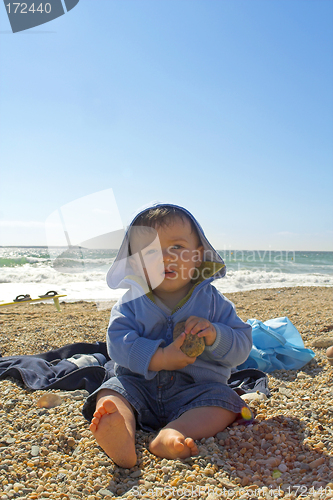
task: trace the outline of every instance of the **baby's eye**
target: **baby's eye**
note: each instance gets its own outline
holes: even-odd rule
[[[147,251],[146,250],[145,255],[150,255],[156,253],[157,250],[155,249],[151,249]]]
[[[173,245],[172,248],[174,249],[178,249],[183,248],[182,245]]]

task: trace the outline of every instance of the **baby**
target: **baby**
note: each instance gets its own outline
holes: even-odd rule
[[[247,359],[252,346],[251,327],[237,316],[233,305],[211,284],[213,280],[225,276],[225,266],[222,259],[206,238],[200,225],[186,209],[170,204],[155,204],[139,213],[130,225],[118,254],[107,275],[108,285],[112,288],[129,288],[112,310],[107,336],[108,355],[115,361],[115,374],[87,399],[83,409],[83,415],[91,421],[90,428],[98,443],[115,463],[121,467],[130,468],[136,464],[135,433],[137,427],[147,431],[159,431],[149,445],[150,452],[166,459],[185,458],[199,453],[195,441],[215,435],[236,420],[245,402],[226,384],[232,369]],[[204,339],[205,349],[198,357],[190,357],[181,350],[186,335],[195,335]],[[185,331],[173,341],[173,326],[185,320]]]

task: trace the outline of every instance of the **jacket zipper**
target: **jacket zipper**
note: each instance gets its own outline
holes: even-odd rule
[[[173,337],[173,321],[172,316],[168,316],[167,318],[166,316],[167,322],[167,329],[166,338],[168,339],[172,339]],[[163,317],[164,319],[166,314],[161,311],[161,310],[156,304],[146,297],[150,304],[152,306],[160,311]],[[188,301],[180,307],[177,307],[173,314],[174,314],[188,304]],[[199,287],[198,286],[197,290],[201,288],[200,284],[201,285],[203,283],[200,283]],[[189,300],[193,297],[193,293],[192,295]]]
[[[166,335],[167,339],[171,339],[172,338],[173,330],[173,321],[171,316],[167,317],[167,333]]]

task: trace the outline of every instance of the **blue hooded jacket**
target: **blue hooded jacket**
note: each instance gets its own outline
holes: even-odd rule
[[[107,335],[107,346],[109,355],[115,362],[115,374],[118,366],[125,367],[133,373],[148,379],[154,378],[157,372],[148,369],[152,357],[158,348],[168,346],[173,340],[173,329],[177,322],[185,321],[192,315],[205,318],[213,324],[217,333],[214,345],[206,346],[203,353],[197,357],[196,361],[181,370],[193,377],[194,381],[214,381],[226,384],[232,369],[246,360],[252,347],[251,326],[240,319],[237,315],[233,304],[211,285],[212,281],[225,275],[226,269],[223,260],[206,238],[201,227],[191,213],[185,209],[176,205],[160,203],[155,203],[145,207],[133,219],[128,230],[142,213],[151,208],[161,206],[174,207],[184,212],[195,224],[204,250],[205,269],[211,268],[210,277],[198,279],[186,297],[175,308],[169,315],[154,302],[154,297],[148,285],[135,278],[129,259],[129,231],[127,231],[117,256],[106,276],[108,285],[111,289],[128,288],[128,290],[112,309]]]

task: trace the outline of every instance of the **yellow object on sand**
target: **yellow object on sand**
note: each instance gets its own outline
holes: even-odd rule
[[[15,305],[22,304],[38,302],[53,299],[55,307],[59,311],[57,312],[61,312],[59,301],[59,298],[67,296],[68,295],[62,295],[58,294],[56,295],[52,295],[40,297],[39,297],[35,299],[28,298],[30,299],[17,300],[10,302],[8,302],[4,303],[0,302],[0,307]]]
[[[241,411],[241,415],[243,419],[247,420],[251,420],[252,418],[252,414],[249,408],[244,406]]]

